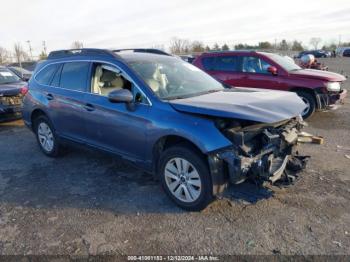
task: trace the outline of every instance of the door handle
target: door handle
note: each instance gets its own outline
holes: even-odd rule
[[[95,109],[93,105],[88,103],[89,104],[85,104],[84,107],[87,111],[94,111]]]
[[[49,100],[53,100],[54,99],[53,95],[49,93],[49,94],[46,95],[46,98]]]

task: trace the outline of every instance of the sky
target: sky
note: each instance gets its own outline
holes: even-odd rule
[[[231,47],[238,43],[256,44],[261,41],[300,40],[307,46],[311,37],[322,37],[323,44],[332,42],[345,41],[350,42],[350,0],[248,0],[149,0],[145,1],[127,0],[16,0],[7,1],[2,0],[0,4],[0,46],[12,50],[14,43],[20,42],[25,50],[29,50],[27,41],[30,40],[34,55],[40,53],[42,49],[42,42],[46,41],[47,51],[70,48],[74,40],[82,41],[85,47],[108,48],[129,48],[163,46],[167,48],[172,37],[177,37],[192,40],[199,40],[211,46],[217,41],[220,45],[226,43]]]

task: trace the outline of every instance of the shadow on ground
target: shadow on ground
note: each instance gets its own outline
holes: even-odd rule
[[[26,168],[16,165],[12,168],[0,167],[0,196],[1,202],[22,206],[49,209],[63,208],[94,209],[107,210],[116,213],[179,213],[184,212],[175,206],[173,202],[166,197],[158,182],[154,180],[153,176],[145,173],[135,168],[128,163],[103,153],[80,149],[73,149],[64,156],[57,159],[51,159],[43,156],[33,141],[31,157],[25,164]],[[232,186],[225,191],[224,198],[242,203],[255,203],[262,199],[266,199],[274,195],[271,191],[247,182]]]

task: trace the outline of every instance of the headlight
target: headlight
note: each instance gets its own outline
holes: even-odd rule
[[[326,86],[327,90],[330,91],[340,91],[340,83],[338,82],[328,82]]]

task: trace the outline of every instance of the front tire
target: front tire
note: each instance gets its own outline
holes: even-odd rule
[[[43,115],[35,119],[34,124],[34,129],[39,146],[42,152],[46,155],[50,157],[56,157],[60,155],[61,153],[61,148],[58,141],[57,136],[53,127],[51,123],[47,117]]]
[[[306,105],[306,107],[302,113],[302,116],[304,120],[305,120],[311,117],[314,113],[316,109],[316,101],[313,95],[309,93],[301,91],[296,93],[298,94],[298,95],[303,101]]]
[[[197,151],[186,145],[178,145],[165,150],[160,157],[158,170],[163,189],[170,198],[180,207],[189,211],[199,211],[205,208],[213,199],[212,188],[212,184],[208,166],[204,159],[199,154]]]

